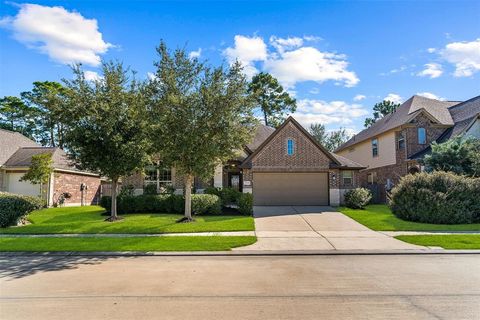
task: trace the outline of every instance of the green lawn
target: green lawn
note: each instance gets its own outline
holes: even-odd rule
[[[113,223],[104,221],[107,216],[102,215],[104,209],[98,206],[86,206],[84,207],[69,207],[45,209],[34,212],[29,215],[29,219],[32,224],[20,227],[0,228],[0,233],[7,234],[46,234],[55,233],[59,234],[72,233],[138,233],[142,234],[149,233],[173,233],[234,231],[254,231],[254,226],[253,218],[244,216],[197,216],[195,222],[191,223],[175,223],[182,215],[174,214],[133,214],[121,215],[125,219]]]
[[[0,238],[0,251],[15,251],[19,252],[26,251],[32,252],[49,251],[119,251],[222,251],[237,247],[253,244],[257,238],[253,236],[171,236],[173,237],[161,236],[157,237],[153,236],[147,237],[142,237],[117,238],[109,237],[83,238],[76,237],[70,238]]]
[[[469,224],[449,225],[431,224],[411,222],[402,220],[394,216],[386,205],[368,205],[365,210],[352,209],[340,206],[339,211],[371,229],[379,231],[480,231],[480,224]]]
[[[473,235],[471,234],[467,235],[464,234],[460,235],[408,235],[398,236],[394,238],[413,244],[425,246],[434,246],[441,247],[445,249],[480,249],[480,235]]]

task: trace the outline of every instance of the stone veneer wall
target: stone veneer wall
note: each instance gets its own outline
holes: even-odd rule
[[[59,172],[54,172],[54,184],[53,188],[54,196],[54,200],[56,201],[60,193],[68,192],[73,196],[69,199],[66,198],[65,205],[81,205],[81,197],[80,184],[85,183],[88,187],[87,191],[84,194],[84,198],[85,204],[97,204],[99,200],[100,192],[100,179],[99,177],[83,175],[71,173]]]

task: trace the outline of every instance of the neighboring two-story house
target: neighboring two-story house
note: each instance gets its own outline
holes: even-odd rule
[[[385,190],[396,183],[403,176],[409,173],[414,173],[422,170],[419,160],[426,154],[430,152],[430,144],[435,141],[443,142],[452,137],[463,134],[480,137],[480,96],[471,99],[464,102],[442,101],[427,98],[420,96],[413,96],[398,107],[396,111],[380,119],[370,127],[362,131],[353,137],[335,151],[339,155],[365,165],[367,169],[359,171],[359,183],[373,190],[377,202],[384,202],[386,198]]]
[[[233,187],[245,193],[253,193],[254,205],[337,205],[342,202],[344,192],[358,185],[358,172],[364,166],[328,151],[322,146],[293,118],[289,117],[281,126],[275,129],[261,125],[257,127],[253,141],[242,149],[237,157],[217,167],[213,179],[207,182],[195,179],[195,188],[198,193],[208,186],[223,187]],[[158,186],[170,185],[179,193],[183,193],[183,177],[177,174],[174,168],[165,168],[160,165],[152,165],[142,172],[123,178],[123,185],[133,185],[137,194],[142,192],[145,184],[154,184]]]
[[[22,176],[26,173],[31,164],[32,156],[47,153],[52,154],[53,172],[47,185],[43,186],[45,189],[43,193],[49,206],[58,201],[60,194],[67,193],[72,197],[64,200],[66,205],[92,204],[97,203],[100,195],[100,188],[101,180],[98,174],[91,173],[77,169],[68,159],[66,154],[62,149],[49,147],[44,147],[39,145],[30,139],[17,132],[0,129],[0,191],[31,196],[38,196],[41,194],[40,185],[30,183],[29,181],[21,181]]]

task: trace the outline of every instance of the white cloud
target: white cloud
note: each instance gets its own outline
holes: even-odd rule
[[[151,72],[147,72],[147,78],[150,80],[155,80],[157,78],[155,74]]]
[[[86,80],[89,81],[96,81],[101,79],[104,78],[100,76],[97,72],[91,71],[85,71],[84,74]]]
[[[401,103],[403,102],[403,98],[399,95],[394,93],[390,93],[382,100],[387,100],[392,102],[395,103]]]
[[[191,59],[195,58],[199,58],[200,57],[202,52],[202,48],[200,48],[196,51],[191,51],[189,54],[189,58]]]
[[[302,38],[306,41],[313,42],[317,42],[321,40],[322,40],[322,38],[317,36],[310,35],[306,35]]]
[[[350,104],[344,101],[331,101],[329,102],[321,100],[309,99],[302,99],[297,102],[297,110],[293,115],[304,127],[309,127],[311,123],[334,124],[347,125],[353,123],[354,119],[362,117],[369,113],[361,104]]]
[[[447,61],[455,66],[454,77],[466,77],[471,76],[476,72],[480,71],[480,38],[470,42],[455,42],[447,44],[445,48],[440,51],[441,57]]]
[[[437,49],[435,48],[428,48],[427,51],[428,53],[432,53],[436,52]]]
[[[224,50],[224,54],[228,59],[231,64],[237,60],[242,64],[244,68],[244,72],[248,77],[252,77],[256,73],[258,72],[257,68],[254,66],[254,62],[259,61],[263,61],[267,59],[267,46],[262,38],[256,36],[250,37],[239,35],[234,36],[235,45]]]
[[[425,69],[417,73],[417,76],[421,76],[423,77],[427,76],[431,78],[431,79],[439,77],[443,74],[442,66],[440,64],[436,63],[428,63],[424,65]]]
[[[366,97],[365,95],[359,94],[357,95],[352,99],[355,101],[360,101],[365,99]]]
[[[298,37],[278,38],[275,36],[271,36],[269,40],[271,45],[276,48],[278,52],[283,52],[286,50],[294,49],[302,46],[303,44],[303,39]]]
[[[251,77],[261,69],[270,73],[279,80],[284,87],[288,89],[294,88],[298,82],[313,81],[320,83],[327,81],[335,81],[337,85],[343,85],[347,87],[355,86],[359,81],[355,72],[348,70],[348,64],[346,55],[329,52],[323,52],[316,48],[309,46],[303,46],[305,41],[313,41],[317,39],[311,36],[301,38],[297,37],[280,38],[275,36],[269,38],[270,49],[262,38],[258,36],[249,37],[240,35],[236,35],[234,39],[235,43],[233,47],[229,47],[223,52],[231,64],[236,60],[241,62],[244,67],[244,72],[247,76]]]
[[[421,92],[417,93],[417,95],[422,96],[427,98],[432,99],[443,101],[447,100],[446,99],[438,96],[432,93],[428,92]]]
[[[344,55],[327,52],[323,52],[313,47],[302,47],[295,50],[281,53],[279,57],[274,58],[265,61],[265,70],[269,72],[279,80],[285,87],[294,87],[297,82],[312,81],[321,83],[332,79],[338,83],[342,83],[347,87],[355,86],[360,81],[355,73],[347,69],[348,63]]]
[[[100,64],[100,55],[105,53],[113,45],[104,41],[102,35],[98,30],[97,20],[84,18],[80,13],[68,11],[62,7],[57,6],[51,7],[33,4],[19,4],[20,10],[16,16],[2,18],[0,25],[13,31],[13,35],[15,39],[30,48],[34,48],[47,55],[54,61],[65,64],[80,63],[96,66]]]

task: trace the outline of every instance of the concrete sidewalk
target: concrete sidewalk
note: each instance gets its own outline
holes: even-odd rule
[[[244,251],[277,251],[300,250],[411,250],[426,249],[425,247],[413,245],[397,240],[388,235],[371,230],[352,219],[336,211],[330,207],[308,206],[275,206],[265,207],[254,207],[256,233],[258,240],[255,244],[245,247],[234,249]]]

